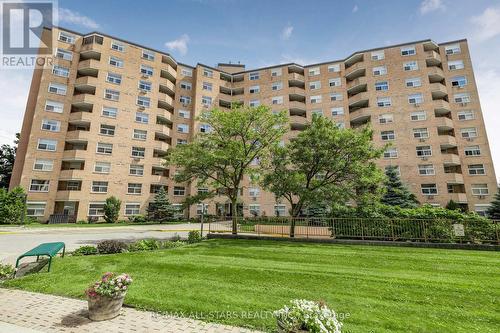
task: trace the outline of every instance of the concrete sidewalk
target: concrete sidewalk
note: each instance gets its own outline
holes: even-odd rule
[[[76,333],[91,332],[115,332],[119,333],[138,332],[194,332],[213,333],[217,332],[226,333],[244,333],[259,332],[247,329],[211,323],[206,323],[198,320],[158,315],[154,312],[140,311],[129,308],[123,308],[121,315],[109,321],[93,322],[87,318],[87,302],[85,301],[50,295],[0,288],[0,333],[23,332],[72,332]]]

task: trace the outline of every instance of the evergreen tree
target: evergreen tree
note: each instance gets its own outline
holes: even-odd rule
[[[494,197],[493,201],[492,201],[488,210],[487,209],[487,214],[490,219],[495,220],[500,220],[500,187]]]
[[[396,167],[392,166],[386,169],[386,179],[384,183],[386,188],[386,192],[380,201],[384,204],[392,206],[398,206],[402,208],[413,208],[417,207],[419,203],[414,194],[410,192],[407,188],[402,182],[396,171]]]
[[[151,204],[148,211],[151,218],[157,221],[163,222],[173,218],[175,213],[175,209],[168,199],[167,193],[162,186],[156,194],[154,200]]]
[[[113,196],[111,196],[106,199],[104,207],[104,220],[108,223],[116,223],[118,220],[121,204],[121,200]]]
[[[459,204],[452,200],[450,200],[447,204],[445,208],[449,210],[461,210]]]

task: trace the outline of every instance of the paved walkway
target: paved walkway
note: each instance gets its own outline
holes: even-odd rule
[[[0,333],[25,332],[73,332],[77,333],[84,332],[111,332],[115,333],[142,332],[194,332],[213,333],[217,332],[226,333],[245,333],[258,332],[247,329],[211,323],[206,323],[198,320],[183,318],[161,316],[152,312],[140,311],[129,308],[123,308],[121,315],[109,321],[93,322],[87,318],[87,302],[85,301],[50,295],[0,288]]]

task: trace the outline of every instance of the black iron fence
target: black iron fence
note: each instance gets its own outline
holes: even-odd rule
[[[48,223],[51,224],[71,223],[76,223],[76,215],[72,215],[66,214],[60,213],[62,214],[53,214],[49,216],[49,220]]]
[[[394,219],[384,218],[380,219],[362,218],[306,218],[272,217],[247,218],[241,217],[236,218],[236,229],[233,231],[233,218],[224,217],[208,220],[208,233],[227,233],[250,234],[262,236],[281,237],[350,239],[396,241],[439,242],[453,242],[460,243],[465,242],[499,244],[500,222],[481,219],[473,219],[461,221],[456,221],[445,219]]]

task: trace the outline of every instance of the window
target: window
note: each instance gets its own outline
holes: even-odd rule
[[[282,69],[280,68],[276,68],[278,69],[272,69],[271,72],[271,76],[273,77],[277,77],[282,75]]]
[[[479,215],[484,217],[488,217],[488,212],[490,205],[491,204],[475,204],[474,206],[475,212]]]
[[[59,31],[59,36],[58,40],[62,42],[68,43],[70,44],[74,44],[76,39],[77,38],[73,35],[62,31],[60,33]]]
[[[144,165],[130,165],[129,173],[130,175],[139,176],[143,176],[144,174]]]
[[[252,72],[254,73],[250,73],[249,76],[249,80],[254,81],[252,80],[257,80],[261,77],[260,76],[259,72]]]
[[[189,119],[190,117],[190,111],[183,110],[179,110],[178,113],[179,117],[186,119]]]
[[[150,98],[148,97],[142,96],[138,96],[137,99],[137,105],[142,107],[149,108],[150,106]]]
[[[274,206],[274,212],[276,216],[286,216],[286,206],[281,204]]]
[[[378,76],[387,74],[387,67],[385,66],[381,66],[377,67],[374,67],[372,71],[374,76]]]
[[[189,133],[189,125],[185,124],[178,124],[177,127],[177,131],[181,133]]]
[[[155,56],[154,52],[147,50],[142,50],[142,58],[147,60],[154,61],[155,57]]]
[[[445,46],[445,53],[446,55],[457,54],[461,53],[461,51],[460,44],[456,43],[458,44],[452,44]]]
[[[470,97],[469,93],[462,93],[458,94],[455,94],[453,98],[454,98],[454,102],[457,103],[465,104],[470,102]]]
[[[148,81],[140,80],[138,85],[138,89],[140,89],[142,91],[150,92],[152,89],[152,83]]]
[[[200,124],[200,132],[203,133],[207,133],[211,132],[212,128],[209,124]]]
[[[477,129],[473,127],[469,128],[464,128],[460,129],[461,137],[464,138],[474,138],[478,136]]]
[[[322,88],[321,87],[321,82],[319,81],[312,81],[314,82],[310,82],[309,85],[310,90],[314,90]]]
[[[464,64],[462,60],[458,60],[454,61],[449,61],[448,64],[448,69],[451,70],[457,70],[462,69],[464,68]]]
[[[469,175],[485,175],[485,169],[483,164],[471,164],[473,165],[468,165],[468,171]]]
[[[192,77],[192,69],[185,68],[181,68],[181,75],[188,77]]]
[[[377,97],[377,106],[380,107],[387,107],[391,106],[391,98],[389,97]]]
[[[392,123],[393,121],[393,114],[382,114],[378,117],[380,125],[381,124],[385,124]]]
[[[133,138],[139,140],[146,140],[147,138],[147,131],[145,130],[134,129],[133,132]]]
[[[395,132],[392,130],[388,131],[382,131],[381,134],[381,139],[384,141],[394,140],[395,138]]]
[[[332,73],[333,72],[340,72],[340,64],[332,64],[334,65],[329,65],[328,68],[328,72]]]
[[[408,96],[408,103],[410,104],[417,105],[422,103],[423,101],[423,95],[420,93],[416,93],[418,94],[412,94]]]
[[[46,203],[44,202],[27,202],[27,211],[26,215],[28,216],[35,217],[44,216],[46,205]]]
[[[140,204],[138,203],[126,203],[125,206],[125,211],[124,215],[128,216],[135,215],[139,215],[140,213]]]
[[[115,90],[109,89],[105,89],[105,91],[104,98],[110,100],[114,101],[118,101],[119,100],[120,92]]]
[[[398,156],[398,152],[397,148],[389,148],[383,153],[383,157],[387,159],[390,158],[397,158]]]
[[[122,78],[122,76],[118,74],[110,73],[108,73],[106,79],[106,81],[117,85],[121,84]]]
[[[41,159],[36,159],[34,163],[33,170],[42,171],[52,171],[53,169],[53,160]]]
[[[460,111],[457,113],[458,119],[458,120],[462,121],[471,120],[475,119],[475,114],[473,110],[463,110],[465,111]]]
[[[479,156],[481,155],[481,151],[479,146],[477,145],[473,145],[475,146],[469,146],[464,148],[464,152],[466,156]]]
[[[192,85],[191,83],[182,81],[181,83],[180,81],[180,88],[183,89],[188,90],[192,90]]]
[[[105,174],[110,173],[111,165],[111,163],[109,162],[96,162],[94,166],[94,172],[97,173],[101,173]]]
[[[276,96],[278,97],[273,97],[272,100],[272,104],[275,105],[279,105],[283,104],[283,96]]]
[[[341,86],[341,79],[339,78],[332,78],[334,79],[329,79],[329,86],[332,87],[336,87]]]
[[[97,146],[96,152],[101,154],[105,154],[110,155],[112,154],[113,144],[105,143],[98,143]]]
[[[421,79],[417,77],[418,78],[410,78],[405,80],[406,87],[420,87],[421,85]]]
[[[104,209],[105,203],[90,203],[89,206],[88,215],[91,216],[104,216]]]
[[[422,139],[429,138],[429,133],[427,128],[414,128],[413,131],[413,137],[416,138]]]
[[[56,65],[53,65],[52,74],[57,76],[64,77],[69,77],[69,70],[68,68]]]
[[[180,102],[184,105],[192,104],[191,103],[191,97],[187,96],[181,96],[180,98]]]
[[[456,76],[451,79],[451,83],[453,87],[463,87],[467,85],[467,80],[466,76]]]
[[[315,76],[320,74],[320,68],[318,67],[313,67],[308,70],[309,76]]]
[[[142,184],[138,183],[128,183],[127,193],[129,194],[133,194],[138,195],[136,194],[141,194],[142,190]]]
[[[426,120],[426,111],[418,111],[410,113],[410,119],[413,121],[422,121]]]
[[[472,194],[477,196],[481,196],[488,195],[489,193],[489,192],[487,184],[472,184],[471,187]]]
[[[197,187],[197,192],[199,195],[203,194],[207,194],[209,193],[209,189],[207,188],[203,188],[199,187],[198,189]]]
[[[252,197],[258,197],[260,194],[260,189],[256,187],[253,187],[249,188],[249,196]]]
[[[208,91],[212,91],[213,89],[213,85],[211,84],[213,83],[203,82],[202,87],[202,89]]]
[[[116,118],[118,110],[117,108],[109,107],[103,107],[102,111],[102,115],[106,117],[112,118]]]
[[[337,122],[334,124],[338,127],[336,128],[343,129],[345,128],[345,123],[341,122]]]
[[[50,112],[59,113],[63,113],[63,109],[64,105],[63,103],[47,100],[44,109],[45,111]]]
[[[111,125],[100,124],[100,134],[110,136],[114,136],[115,134],[115,126]]]
[[[111,56],[109,59],[109,64],[112,66],[120,68],[123,68],[124,64],[123,60],[119,58]]]
[[[185,187],[178,186],[174,186],[173,195],[176,196],[184,196],[185,194]]]
[[[323,116],[323,111],[320,109],[314,109],[316,110],[311,110],[311,113],[313,117],[316,116]]]
[[[249,89],[249,93],[253,94],[254,93],[259,93],[260,91],[260,86],[256,85],[257,86],[251,86]]]
[[[153,68],[149,66],[143,65],[141,65],[140,68],[140,73],[144,76],[153,76]]]
[[[45,119],[43,119],[41,129],[44,130],[54,132],[58,132],[60,131],[61,123],[60,121]]]
[[[177,141],[177,145],[187,144],[187,140],[185,139],[179,139],[178,137]]]
[[[421,184],[421,193],[424,195],[437,195],[438,193],[437,185],[435,184]]]
[[[389,85],[387,81],[380,81],[375,83],[375,90],[378,91],[387,91],[389,89]]]
[[[260,214],[260,204],[249,204],[249,213],[253,216],[259,216]]]
[[[96,193],[107,193],[108,189],[108,182],[106,181],[93,181],[91,187],[91,192]]]
[[[422,165],[418,165],[419,176],[420,175],[435,175],[435,170],[433,165],[431,164],[426,164]]]
[[[332,116],[335,116],[344,115],[344,108],[342,107],[338,107],[334,108],[331,108],[331,112]]]
[[[112,41],[111,44],[111,49],[121,52],[124,52],[125,46],[125,45],[117,41]]]
[[[57,143],[57,141],[56,140],[44,139],[39,139],[38,142],[37,148],[38,150],[51,151],[56,151]]]
[[[137,158],[144,158],[145,156],[145,148],[143,147],[132,147],[131,152],[131,156]]]
[[[418,70],[418,63],[415,61],[410,61],[412,62],[407,62],[403,64],[403,67],[404,71],[411,71]]]
[[[50,181],[48,180],[32,179],[30,184],[30,188],[29,191],[34,192],[48,192],[49,190]]]
[[[147,124],[149,121],[149,114],[142,112],[136,112],[135,121],[139,123]]]
[[[52,93],[60,95],[66,95],[67,91],[67,86],[63,84],[51,83],[49,83],[48,90],[49,93]]]
[[[207,107],[211,106],[212,104],[212,98],[208,96],[202,96],[202,104]]]
[[[274,82],[272,85],[272,90],[275,91],[281,90],[283,88],[283,84],[280,80],[280,82]]]
[[[382,49],[381,51],[377,51],[371,52],[371,59],[374,61],[383,60],[385,57],[384,51]]]
[[[343,95],[340,93],[333,93],[331,94],[330,95],[330,101],[339,101],[343,100]]]
[[[415,46],[404,46],[406,47],[401,47],[401,55],[404,56],[409,56],[414,55],[416,54],[416,50]]]
[[[425,157],[432,156],[432,151],[431,146],[418,146],[417,145],[416,150],[417,157]]]
[[[258,106],[260,105],[260,101],[258,100],[252,100],[249,102],[249,106],[254,107]]]
[[[318,96],[310,96],[310,103],[313,104],[317,104],[322,102],[322,96],[320,95],[316,95]]]

